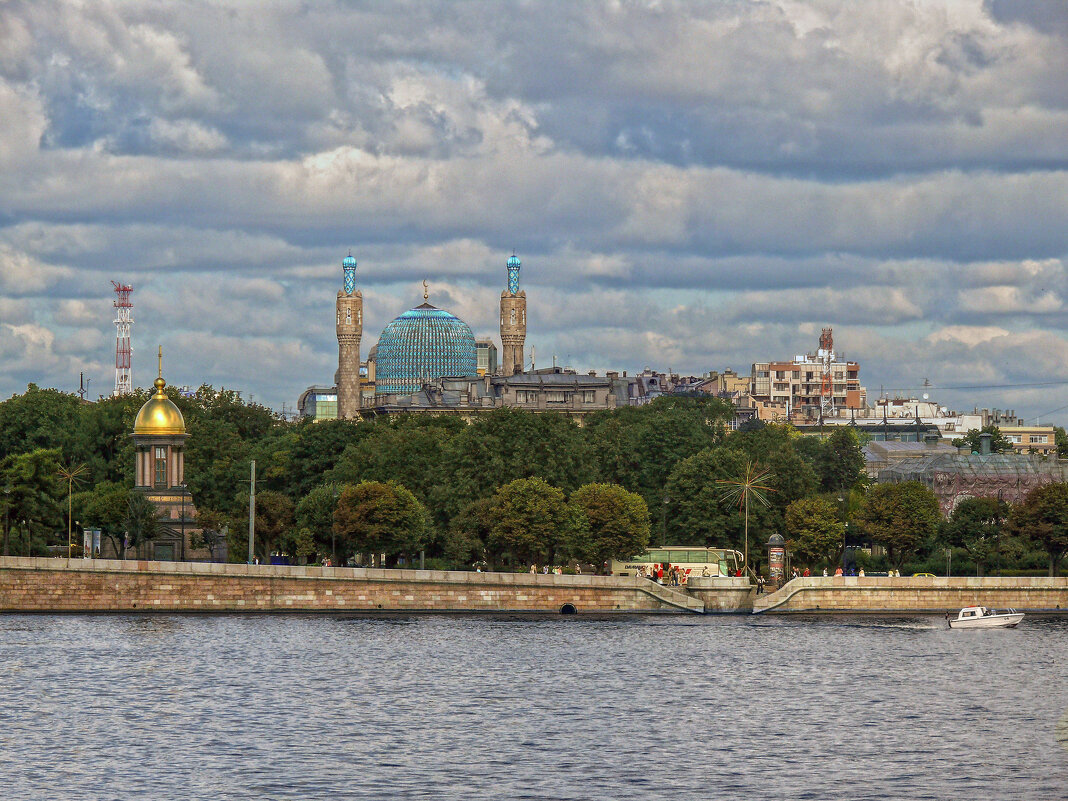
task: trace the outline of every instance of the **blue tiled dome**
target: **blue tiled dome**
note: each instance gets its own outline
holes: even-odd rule
[[[418,391],[426,380],[449,376],[468,376],[476,374],[476,348],[473,334],[469,326],[448,312],[424,303],[418,307],[405,312],[385,327],[378,341],[375,369],[376,394],[405,394]]]

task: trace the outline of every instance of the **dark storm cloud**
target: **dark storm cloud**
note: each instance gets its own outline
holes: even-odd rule
[[[419,300],[421,280],[430,279],[434,300],[468,320],[480,335],[493,334],[506,256],[518,249],[531,304],[531,345],[582,367],[713,369],[806,351],[827,323],[870,385],[915,386],[917,370],[948,384],[970,372],[991,383],[1063,374],[1068,206],[1068,28],[1063,4],[966,0],[951,4],[888,2],[456,2],[224,4],[90,1],[4,3],[0,20],[0,391],[15,391],[27,380],[69,386],[83,368],[109,382],[111,279],[135,283],[135,349],[165,341],[183,382],[237,385],[278,406],[310,383],[329,382],[336,357],[331,313],[341,257],[353,247],[365,298],[368,347],[387,320]]]

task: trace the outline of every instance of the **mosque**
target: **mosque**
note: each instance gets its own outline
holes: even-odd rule
[[[403,413],[426,413],[473,418],[476,414],[502,407],[567,414],[579,422],[594,412],[647,402],[651,396],[643,377],[609,372],[602,376],[557,366],[538,369],[524,358],[527,327],[527,297],[520,285],[521,260],[514,254],[506,260],[507,284],[500,294],[499,352],[495,341],[476,339],[469,325],[455,316],[430,304],[425,281],[423,303],[401,314],[384,327],[379,338],[361,362],[363,298],[356,281],[357,260],[350,255],[342,261],[343,284],[336,297],[336,331],[338,343],[338,365],[333,386],[314,386],[304,390],[297,403],[301,417],[319,420],[336,418],[359,419]]]
[[[423,303],[401,314],[384,327],[377,342],[368,353],[366,361],[361,361],[363,297],[356,284],[357,261],[351,254],[342,261],[343,283],[336,297],[336,332],[338,343],[338,366],[333,387],[310,387],[297,403],[304,416],[355,419],[396,403],[396,399],[418,394],[434,381],[446,378],[474,378],[489,375],[511,376],[522,372],[526,331],[526,294],[519,284],[521,261],[514,253],[507,261],[507,288],[501,292],[500,307],[501,360],[498,366],[496,344],[487,340],[477,341],[469,325],[447,311],[431,305],[425,280]],[[336,412],[329,408],[336,401]]]

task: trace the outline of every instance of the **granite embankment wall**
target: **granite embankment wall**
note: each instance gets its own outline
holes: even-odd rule
[[[564,604],[572,604],[577,612],[704,612],[704,602],[681,592],[633,577],[551,575],[309,567],[200,563],[0,557],[0,611],[65,612],[188,611],[306,611],[310,612],[391,611],[560,612]]]
[[[1014,608],[1024,611],[1068,611],[1068,577],[982,577],[925,578],[917,577],[811,577],[794,579],[774,593],[757,596],[753,606],[754,613],[841,612],[934,612],[955,611],[965,606],[980,605],[995,608]]]

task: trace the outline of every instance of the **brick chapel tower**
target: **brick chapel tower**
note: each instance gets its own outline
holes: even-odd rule
[[[338,291],[336,305],[337,318],[336,331],[339,347],[339,365],[336,378],[339,418],[352,419],[358,415],[361,399],[359,370],[360,366],[360,343],[362,335],[362,293],[356,289],[356,271],[357,263],[350,253],[343,261],[344,280],[343,289]]]
[[[508,289],[502,292],[500,306],[501,313],[500,332],[502,347],[501,369],[505,376],[523,372],[525,339],[527,326],[526,313],[526,298],[525,291],[519,289],[519,275],[521,264],[520,259],[514,254],[507,260],[508,282]]]

